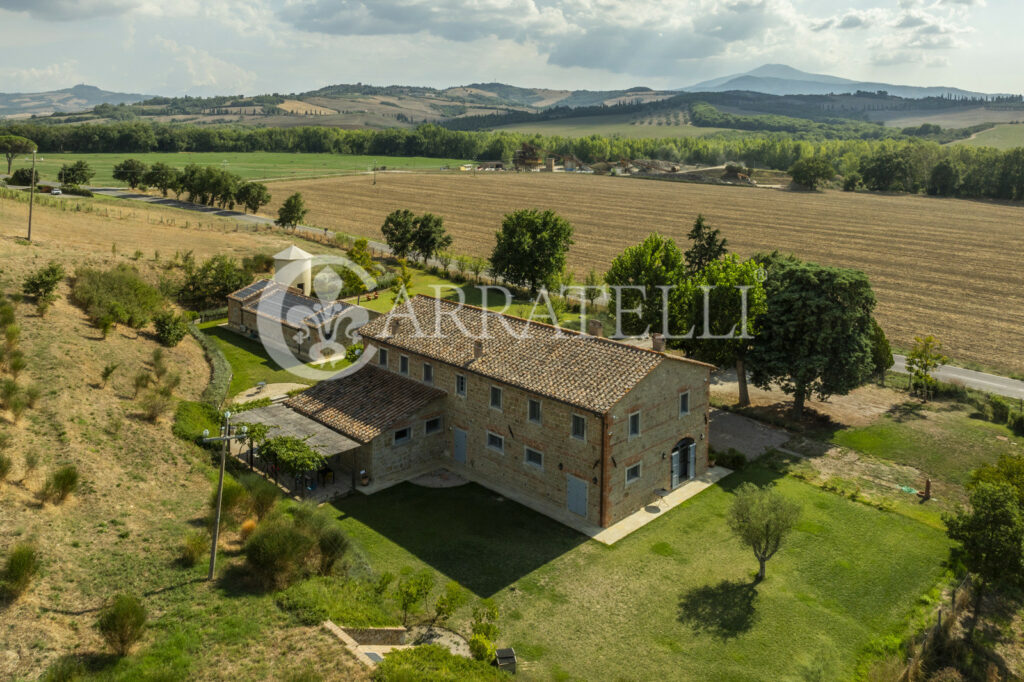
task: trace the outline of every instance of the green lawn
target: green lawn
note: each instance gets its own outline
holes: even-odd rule
[[[618,135],[631,138],[659,138],[707,136],[727,129],[720,128],[699,127],[686,124],[682,125],[635,125],[631,123],[635,116],[627,114],[612,116],[602,116],[580,117],[559,120],[519,123],[502,126],[496,129],[536,134],[571,137],[583,137],[593,135]]]
[[[958,140],[952,144],[962,144],[970,146],[987,146],[1002,149],[1007,149],[1019,147],[1024,147],[1024,122],[1015,124],[999,124],[990,129],[981,132],[971,139]],[[1024,120],[1024,112],[1020,117]]]
[[[220,319],[206,322],[198,325],[201,330],[215,340],[232,367],[232,379],[229,390],[229,396],[233,396],[254,386],[262,380],[268,384],[279,383],[298,383],[312,385],[313,381],[296,375],[283,368],[270,358],[259,342],[239,335],[225,327],[226,319]]]
[[[937,402],[922,404],[914,402],[906,405],[894,414],[886,414],[867,427],[846,429],[836,432],[833,437],[834,443],[871,455],[915,467],[938,479],[961,484],[967,482],[971,471],[981,465],[996,461],[1001,454],[1018,452],[1024,442],[1024,438],[1015,437],[1006,426],[994,424],[971,416],[975,411],[972,407],[953,402]]]
[[[262,180],[313,177],[356,171],[365,171],[374,164],[392,169],[436,170],[446,165],[456,166],[467,162],[462,160],[419,157],[362,156],[325,153],[222,152],[191,152],[169,153],[154,152],[150,153],[88,154],[53,154],[45,153],[37,155],[36,164],[42,181],[55,182],[61,165],[85,160],[96,173],[90,184],[103,186],[124,184],[112,179],[112,167],[127,158],[136,158],[148,164],[161,162],[180,168],[188,164],[212,165],[224,168],[247,179]],[[31,157],[20,157],[15,160],[14,168],[31,166]]]
[[[606,547],[476,485],[431,490],[403,484],[370,497],[356,495],[335,503],[343,526],[374,570],[398,572],[403,566],[430,567],[483,597],[493,595],[501,609],[499,645],[514,647],[520,659],[519,676],[525,679],[622,679],[765,680],[850,678],[865,647],[880,636],[901,635],[920,598],[937,585],[949,544],[942,532],[897,514],[879,511],[787,477],[776,480],[783,493],[803,506],[802,519],[784,548],[769,563],[766,581],[753,585],[757,561],[729,535],[724,519],[733,487],[743,480],[767,482],[777,475],[756,467],[730,477],[613,546]]]

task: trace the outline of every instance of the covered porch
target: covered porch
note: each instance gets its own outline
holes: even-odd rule
[[[259,449],[242,444],[233,447],[232,454],[252,471],[257,471],[276,483],[293,497],[310,500],[320,503],[349,494],[355,487],[358,472],[366,466],[361,457],[365,449],[362,444],[290,408],[283,403],[275,403],[268,406],[253,409],[237,415],[240,422],[259,423],[271,427],[270,436],[291,436],[305,440],[309,446],[323,456],[326,461],[325,466],[318,471],[296,476],[280,471],[274,462],[260,456]]]

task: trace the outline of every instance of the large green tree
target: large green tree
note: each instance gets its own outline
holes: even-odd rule
[[[703,215],[699,214],[688,236],[692,244],[691,248],[685,252],[684,257],[688,274],[693,274],[699,272],[712,262],[724,256],[727,252],[727,240],[721,237],[719,229],[710,227],[706,222]]]
[[[759,562],[758,580],[764,580],[767,561],[780,549],[784,540],[798,520],[800,512],[799,505],[785,498],[782,494],[772,487],[759,487],[749,482],[744,482],[736,489],[734,499],[727,518],[729,528],[742,544],[751,548]]]
[[[526,287],[533,295],[543,286],[547,285],[565,268],[566,254],[572,242],[573,228],[569,222],[551,210],[524,209],[505,215],[501,228],[496,234],[496,243],[490,260],[492,272],[514,286]]]
[[[393,255],[399,259],[406,258],[415,247],[416,223],[416,215],[408,209],[397,209],[386,216],[381,228],[382,234]]]
[[[763,316],[756,342],[747,356],[752,383],[766,390],[774,383],[794,397],[793,416],[801,419],[806,397],[813,395],[823,399],[833,394],[845,394],[864,383],[872,373],[871,324],[875,298],[867,277],[861,271],[823,266],[773,254],[757,258],[767,269],[765,288],[767,311]]]
[[[180,171],[162,162],[153,163],[144,174],[142,180],[142,184],[151,187],[157,187],[165,198],[168,194],[168,190],[173,190],[178,186],[180,174]]]
[[[281,227],[295,229],[299,223],[303,220],[308,212],[301,193],[297,192],[287,198],[278,211],[278,219],[274,222]]]
[[[605,276],[605,283],[610,286],[608,311],[617,322],[616,334],[641,335],[649,331],[665,333],[666,301],[669,331],[676,334],[686,333],[680,328],[688,316],[679,314],[685,311],[686,300],[678,297],[678,288],[685,279],[683,257],[675,241],[652,232],[642,243],[627,248],[613,260]]]
[[[972,485],[970,492],[970,510],[961,510],[957,514],[944,516],[949,537],[962,545],[964,563],[975,578],[973,587],[975,600],[974,621],[978,619],[982,606],[984,594],[990,589],[1011,586],[1020,586],[1024,580],[1024,511],[1021,507],[1018,490],[1009,482],[983,480]]]
[[[835,170],[832,165],[825,157],[815,156],[799,160],[790,167],[789,172],[794,182],[813,190],[823,181],[830,181],[835,175]]]
[[[724,258],[713,261],[691,278],[689,295],[693,297],[689,306],[690,326],[695,329],[692,338],[680,341],[677,345],[687,351],[690,356],[720,366],[734,365],[737,373],[739,406],[750,405],[747,381],[746,357],[756,343],[760,320],[767,310],[766,295],[764,289],[761,264],[753,258],[743,262],[734,254],[728,254]]]
[[[127,159],[114,165],[112,175],[114,179],[127,183],[131,189],[136,189],[143,181],[148,167],[145,163],[137,159]]]
[[[452,242],[452,237],[445,230],[442,217],[429,213],[416,217],[415,222],[413,246],[425,263],[438,253],[448,248]]]
[[[7,174],[10,175],[11,171],[13,160],[20,155],[30,154],[36,151],[37,147],[36,143],[27,138],[16,135],[0,135],[0,154],[3,154],[7,162]]]
[[[246,209],[254,213],[263,206],[269,203],[271,199],[271,195],[265,184],[254,182],[245,182],[239,186],[235,193],[235,199]]]
[[[58,172],[58,181],[67,185],[83,185],[88,183],[95,174],[86,161],[80,160],[70,164],[64,164]]]

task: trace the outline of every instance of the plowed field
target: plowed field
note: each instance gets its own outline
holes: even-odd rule
[[[577,235],[569,256],[570,266],[581,276],[592,267],[602,273],[616,254],[654,230],[673,237],[685,248],[686,234],[700,212],[727,237],[731,249],[745,256],[761,250],[779,249],[819,263],[859,268],[868,273],[878,298],[878,318],[895,344],[909,348],[915,335],[933,333],[943,341],[947,355],[997,368],[1024,373],[1024,206],[918,196],[892,196],[836,192],[812,193],[576,175],[491,173],[429,175],[391,173],[378,174],[375,186],[367,176],[273,183],[270,187],[276,203],[266,208],[271,215],[289,193],[301,190],[310,209],[306,223],[378,239],[384,215],[398,207],[441,214],[454,238],[453,252],[488,256],[503,214],[515,209],[534,207],[556,210],[574,224]]]

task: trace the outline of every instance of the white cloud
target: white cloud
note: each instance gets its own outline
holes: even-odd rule
[[[159,36],[155,36],[152,41],[166,54],[171,56],[173,67],[165,72],[168,83],[184,82],[191,86],[222,94],[250,92],[257,81],[256,74],[237,65],[221,59],[202,49]]]
[[[0,0],[0,10],[6,10],[12,12],[24,12],[39,20],[61,22],[81,21],[85,18],[95,18],[121,14],[132,9],[136,6],[135,0]]]

